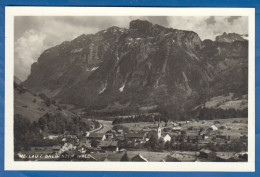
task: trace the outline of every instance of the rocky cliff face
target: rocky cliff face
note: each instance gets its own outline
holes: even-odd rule
[[[240,41],[244,41],[247,39],[244,39],[241,35],[234,33],[228,33],[228,34],[224,32],[222,35],[216,36],[216,41],[221,42],[229,42]]]
[[[172,29],[153,24],[147,21],[136,20],[131,22],[128,29],[114,27],[89,35],[82,35],[72,41],[63,43],[47,50],[42,53],[37,62],[32,65],[31,69],[31,73],[28,78],[23,84],[28,88],[38,92],[43,92],[63,103],[73,104],[82,107],[97,109],[103,109],[112,105],[136,105],[140,109],[144,107],[155,106],[162,104],[171,104],[181,108],[196,104],[200,102],[210,95],[220,94],[226,92],[240,92],[247,93],[247,41],[236,40],[227,42],[205,40],[203,42],[195,32]]]

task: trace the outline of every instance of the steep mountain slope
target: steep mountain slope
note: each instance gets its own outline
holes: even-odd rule
[[[67,110],[62,108],[62,106],[55,102],[50,100],[48,102],[48,98],[42,94],[35,94],[29,91],[22,85],[21,84],[20,80],[16,76],[14,79],[14,115],[19,114],[23,116],[23,117],[27,117],[30,121],[36,121],[41,117],[47,113],[54,113],[52,114],[60,113],[65,117],[71,118],[69,117],[75,116],[73,113]]]
[[[248,79],[248,41],[235,41],[231,43],[221,42],[215,42],[208,40],[203,41],[204,46],[201,52],[203,60],[207,63],[208,67],[207,68],[212,70],[213,74],[213,80],[210,81],[210,89],[215,92],[219,93],[226,94],[230,92],[237,93],[241,95],[243,94],[247,94],[248,90],[248,83],[247,85]]]
[[[70,42],[63,42],[62,44],[46,50],[32,66],[31,73],[28,78],[23,84],[28,88],[34,91],[45,93],[63,103],[73,104],[80,107],[90,108],[98,110],[113,105],[122,105],[118,107],[127,107],[136,110],[146,107],[155,107],[162,104],[171,105],[179,109],[188,109],[206,100],[211,97],[227,92],[233,92],[243,94],[247,94],[247,41],[222,42],[206,40],[202,42],[199,37],[195,32],[172,29],[153,24],[147,21],[135,20],[130,23],[129,29],[114,27],[89,35],[82,35]]]

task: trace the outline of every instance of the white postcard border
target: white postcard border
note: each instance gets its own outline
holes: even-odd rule
[[[247,171],[255,171],[255,9],[253,8],[160,8],[130,7],[6,7],[5,26],[5,149],[4,170],[48,170],[71,171],[238,171],[242,172]],[[14,161],[13,128],[13,114],[14,110],[13,105],[13,87],[14,65],[14,16],[249,16],[249,59],[248,72],[249,77],[248,110],[248,162],[150,162],[146,163],[140,162],[59,162]]]

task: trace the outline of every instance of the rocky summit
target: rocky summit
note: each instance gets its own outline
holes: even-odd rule
[[[165,27],[145,21],[135,20],[130,22],[129,29],[115,27],[111,27],[94,34],[82,35],[71,41],[66,41],[54,47],[45,50],[31,67],[31,72],[27,79],[23,84],[26,88],[35,92],[40,92],[45,94],[62,103],[76,105],[74,106],[98,110],[109,110],[109,108],[125,109],[130,107],[140,110],[150,109],[155,108],[160,105],[172,105],[173,108],[184,109],[192,108],[196,105],[201,104],[210,98],[216,96],[230,93],[234,93],[242,95],[247,94],[248,70],[248,41],[240,38],[233,34],[225,34],[217,37],[215,41],[209,40],[202,41],[196,32],[180,30]]]
[[[233,42],[237,40],[240,41],[244,41],[247,40],[243,38],[242,35],[241,35],[234,33],[228,33],[228,35],[225,31],[222,35],[216,36],[216,41],[221,42]]]

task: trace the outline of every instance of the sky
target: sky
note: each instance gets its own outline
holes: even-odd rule
[[[92,34],[112,26],[128,28],[130,21],[137,19],[147,20],[155,24],[158,24],[166,27],[170,27],[175,29],[190,30],[198,33],[198,34],[202,40],[207,39],[214,40],[217,35],[223,34],[223,32],[232,33],[234,32],[243,35],[248,34],[248,17],[232,16],[203,16],[199,17],[179,16],[166,16],[132,17],[128,16],[120,17],[109,17],[69,16],[55,17],[47,16],[49,17],[37,16],[16,16],[14,22],[14,74],[22,80],[26,79],[30,73],[31,64],[36,62],[41,53],[45,50],[61,43],[64,41],[69,41],[82,34]]]

